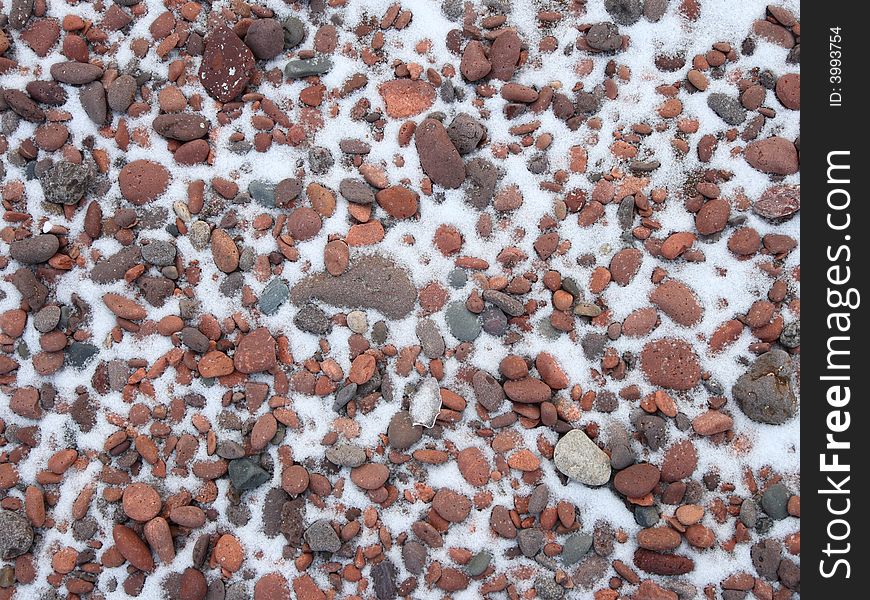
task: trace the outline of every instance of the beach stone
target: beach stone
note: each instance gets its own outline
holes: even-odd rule
[[[287,79],[299,79],[315,75],[321,75],[331,70],[333,65],[332,59],[324,55],[306,59],[294,59],[288,62],[284,69],[284,74]]]
[[[747,113],[739,100],[723,93],[713,93],[708,96],[707,103],[708,107],[724,121],[728,124],[734,126],[739,125],[745,121]]]
[[[693,571],[695,565],[693,560],[685,556],[674,554],[663,554],[640,548],[634,552],[634,564],[642,571],[653,574],[667,576],[671,576],[684,575]]]
[[[610,479],[611,469],[609,456],[602,450],[580,429],[573,429],[563,436],[558,442],[555,447],[553,458],[555,466],[560,472],[572,479],[589,486],[600,486],[606,484]]]
[[[686,390],[693,388],[699,383],[701,375],[700,363],[691,345],[684,340],[673,338],[665,338],[645,344],[641,356],[641,367],[648,380],[654,385],[671,389]]]
[[[324,552],[333,553],[338,551],[341,547],[341,541],[334,529],[329,521],[325,519],[321,519],[311,524],[305,531],[303,537],[305,541],[313,552]]]
[[[767,488],[762,495],[761,502],[764,512],[774,520],[781,520],[789,516],[788,503],[793,494],[783,483],[777,483]]]
[[[445,311],[445,320],[452,335],[458,340],[469,342],[474,341],[480,335],[481,327],[478,316],[467,309],[464,302],[459,301],[449,303]]]
[[[168,266],[174,264],[176,253],[176,248],[173,242],[158,240],[153,240],[141,246],[141,254],[143,259],[150,264],[157,266]]]
[[[485,127],[478,121],[470,115],[466,113],[459,113],[451,122],[447,130],[448,135],[451,141],[459,153],[463,155],[474,151],[480,144],[486,133]]]
[[[477,401],[489,411],[494,411],[498,410],[504,401],[505,395],[501,384],[489,374],[481,370],[477,370],[472,379],[472,384]]]
[[[375,490],[381,488],[386,482],[390,474],[389,468],[385,465],[377,463],[368,463],[363,465],[353,468],[351,472],[351,479],[356,485],[365,490]]]
[[[482,295],[483,299],[494,304],[509,316],[516,317],[521,316],[525,314],[525,309],[523,303],[516,299],[500,291],[491,289],[486,289]]]
[[[210,96],[220,102],[229,102],[239,96],[247,85],[255,68],[254,54],[230,28],[223,24],[219,24],[205,37],[205,45],[199,72],[200,81]]]
[[[421,439],[423,427],[419,425],[414,425],[411,417],[409,411],[399,411],[392,417],[388,427],[387,433],[391,447],[397,450],[406,450],[412,446]]]
[[[694,473],[698,461],[697,452],[695,447],[691,440],[685,440],[672,445],[666,452],[662,463],[661,472],[661,477],[664,482],[675,482],[689,477]]]
[[[754,567],[759,576],[769,581],[777,581],[778,577],[777,573],[782,559],[782,546],[780,542],[772,539],[765,539],[753,544],[750,550],[750,556]]]
[[[565,566],[571,566],[578,563],[589,551],[592,547],[593,543],[593,536],[585,532],[579,531],[568,536],[563,544],[562,554],[561,555],[562,561]]]
[[[418,115],[429,109],[433,105],[435,98],[435,88],[428,82],[422,79],[415,80],[411,79],[395,79],[381,84],[378,89],[385,103],[387,115],[392,118],[402,119]]]
[[[392,319],[399,319],[410,313],[416,302],[417,290],[404,270],[389,259],[378,256],[363,256],[358,259],[342,274],[334,276],[326,272],[308,276],[294,286],[291,295],[293,303],[299,305],[314,299],[319,300],[331,306],[350,308],[360,308],[375,309]]]
[[[268,60],[277,56],[282,53],[285,43],[285,39],[284,28],[279,20],[272,18],[258,18],[251,23],[245,35],[244,42],[251,50],[257,59]]]
[[[290,293],[289,287],[283,278],[278,277],[269,282],[265,287],[261,293],[258,302],[259,309],[263,314],[270,315],[275,313],[278,309],[286,300]]]
[[[474,555],[471,559],[465,566],[465,570],[470,577],[476,577],[484,573],[488,568],[492,559],[492,555],[489,551],[483,550]]]
[[[536,527],[532,527],[519,530],[517,534],[517,538],[518,544],[523,555],[529,558],[534,558],[541,550],[545,542],[544,535],[540,528]]]
[[[481,450],[475,447],[470,447],[462,450],[455,456],[460,473],[467,482],[476,487],[480,487],[484,485],[489,481],[491,468],[488,460]]]
[[[432,507],[442,518],[451,523],[459,523],[465,520],[471,510],[471,502],[466,496],[447,488],[441,488],[436,493],[432,501]]]
[[[248,374],[269,371],[277,365],[276,343],[268,328],[260,327],[242,337],[237,346],[233,359],[235,369],[241,373]]]
[[[654,489],[660,479],[660,470],[656,467],[648,463],[638,463],[620,471],[616,475],[614,479],[614,486],[617,491],[630,498],[638,498],[642,497]]]
[[[365,463],[367,457],[364,449],[356,445],[345,443],[341,443],[334,446],[331,446],[326,449],[325,455],[328,460],[334,464],[341,466],[354,468],[360,466]]]
[[[59,247],[59,240],[55,235],[49,234],[41,234],[11,242],[9,251],[12,258],[24,264],[38,264],[48,261],[57,251]]]
[[[14,112],[24,120],[36,123],[42,123],[45,119],[45,112],[31,99],[29,95],[19,90],[10,89],[12,90],[5,90],[0,96],[0,100],[4,100],[6,105]]]
[[[413,574],[420,574],[425,566],[428,556],[428,551],[426,546],[416,540],[408,540],[402,547],[402,556],[406,569]]]
[[[388,558],[374,565],[371,569],[371,575],[375,596],[379,600],[392,600],[397,597],[398,593],[395,582],[396,574],[395,567]]]
[[[586,33],[585,40],[589,47],[604,52],[612,52],[621,48],[623,42],[622,37],[616,24],[611,22],[603,22],[592,25]]]
[[[766,219],[771,220],[784,219],[790,217],[800,210],[800,185],[777,185],[769,188],[763,192],[761,196],[752,206],[752,211],[756,214]]]
[[[288,217],[286,225],[288,231],[296,241],[304,241],[313,238],[321,230],[322,224],[322,220],[319,214],[313,209],[309,207],[299,207],[292,211]]]
[[[641,251],[635,248],[626,248],[616,253],[611,260],[609,269],[611,273],[612,280],[622,287],[631,282],[639,269],[643,258]]]
[[[120,113],[124,113],[135,100],[138,87],[136,79],[132,75],[126,74],[122,74],[110,84],[106,91],[108,106],[113,110]]]
[[[99,353],[99,348],[92,344],[84,342],[73,342],[67,347],[65,355],[65,363],[74,368],[82,368],[95,356]]]
[[[799,172],[799,162],[797,150],[792,142],[782,137],[774,136],[761,140],[752,142],[745,147],[744,158],[753,168],[764,173],[779,175],[789,175]]]
[[[90,119],[94,123],[101,126],[107,123],[108,108],[105,89],[100,81],[94,81],[81,87],[79,91],[79,97],[80,103],[85,113]]]
[[[205,137],[209,133],[210,123],[207,119],[200,115],[192,113],[174,113],[170,114],[163,114],[156,117],[152,123],[152,127],[162,136],[171,139],[186,142]]]
[[[484,78],[492,71],[492,65],[487,57],[484,46],[480,41],[473,40],[468,43],[463,51],[460,63],[460,72],[465,79],[470,82],[474,82]]]
[[[505,334],[508,328],[508,321],[507,317],[502,310],[497,307],[489,307],[482,312],[480,316],[481,326],[484,332],[494,336],[499,337]]]
[[[4,509],[0,509],[0,558],[7,561],[11,560],[28,552],[34,540],[33,530],[27,518],[19,513]]]
[[[604,5],[606,11],[618,24],[628,26],[637,22],[644,13],[643,4],[641,0],[605,0]]]
[[[159,494],[154,488],[147,484],[138,482],[130,485],[125,488],[122,498],[122,503],[125,514],[129,517],[140,522],[147,522],[159,514],[162,504]]]
[[[321,309],[313,304],[306,304],[298,311],[293,320],[294,325],[300,330],[317,335],[324,335],[329,333],[332,328],[328,315]]]
[[[800,73],[788,73],[778,78],[775,89],[776,96],[784,107],[793,110],[800,110]]]
[[[693,290],[680,281],[673,279],[668,279],[656,287],[650,295],[650,301],[675,322],[682,326],[689,327],[699,322],[703,315],[703,310]]]
[[[170,178],[168,170],[161,164],[148,160],[140,159],[129,163],[120,170],[118,180],[122,196],[135,205],[140,206],[151,202],[161,195],[167,188]]]
[[[126,560],[133,566],[142,571],[148,572],[152,571],[154,567],[154,563],[150,548],[146,544],[132,529],[120,524],[115,524],[112,532],[115,545],[117,549]]]
[[[415,215],[418,210],[418,201],[419,197],[417,193],[403,186],[390,186],[376,193],[375,198],[379,206],[385,210],[388,215],[397,219],[406,219]]]
[[[457,149],[453,144],[444,126],[441,122],[431,118],[426,118],[417,127],[415,131],[415,143],[421,166],[423,170],[435,184],[448,188],[457,188],[461,186],[466,176],[465,166]]]
[[[437,325],[432,319],[421,319],[414,330],[422,347],[423,354],[428,358],[434,359],[443,356],[446,348],[445,344]]]
[[[543,600],[559,600],[565,596],[565,589],[558,583],[549,576],[539,575],[535,580],[534,587],[537,597]]]
[[[498,79],[504,81],[508,81],[512,78],[519,60],[522,45],[522,41],[514,30],[509,29],[498,35],[491,47],[489,57],[492,68],[489,74],[493,79]]]
[[[789,355],[784,351],[775,349],[758,357],[753,364],[737,381],[732,389],[732,395],[744,413],[751,419],[758,422],[776,425],[782,424],[794,417],[798,408],[798,400],[792,388],[791,380],[794,369]]]
[[[53,63],[50,68],[50,73],[53,79],[66,84],[80,86],[94,81],[103,75],[103,68],[97,65],[90,63],[71,61]]]
[[[369,205],[375,203],[375,195],[372,189],[364,180],[357,178],[344,178],[340,183],[339,190],[343,197],[349,201],[358,204]]]
[[[299,45],[305,37],[305,25],[302,20],[294,16],[288,16],[282,23],[285,48],[291,49]]]
[[[257,462],[250,458],[242,458],[229,461],[228,474],[234,489],[241,492],[257,488],[272,479],[271,475],[259,466]]]
[[[65,161],[60,161],[42,173],[39,178],[45,199],[49,202],[57,204],[76,204],[83,198],[91,180],[91,168],[84,164],[76,164]]]

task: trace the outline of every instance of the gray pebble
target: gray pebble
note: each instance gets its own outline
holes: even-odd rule
[[[321,146],[315,146],[310,149],[308,155],[309,163],[311,170],[314,174],[321,175],[327,173],[334,163],[334,159],[329,149]]]
[[[156,266],[168,266],[174,264],[176,253],[176,248],[174,243],[168,241],[152,240],[150,243],[141,245],[141,253],[144,260],[149,263]]]
[[[545,541],[543,532],[537,526],[519,530],[517,534],[518,546],[525,557],[532,558],[540,552],[544,545]]]
[[[284,31],[284,42],[285,48],[290,49],[299,45],[303,40],[305,36],[305,25],[301,20],[293,16],[289,16],[282,23]]]
[[[634,515],[636,523],[642,527],[647,528],[655,526],[660,521],[660,514],[656,506],[635,506]]]
[[[25,516],[9,510],[0,509],[0,557],[4,560],[11,560],[26,553],[30,549],[34,538],[33,529]]]
[[[550,491],[546,484],[541,483],[533,491],[529,499],[528,508],[528,513],[537,516],[546,508],[550,495]]]
[[[447,279],[450,286],[455,289],[462,289],[466,285],[467,281],[467,275],[464,269],[457,268],[450,271]]]
[[[356,445],[345,443],[327,447],[325,454],[326,458],[332,463],[337,465],[351,468],[360,466],[365,462],[367,457],[364,449]]]
[[[331,58],[327,56],[315,56],[317,57],[306,59],[294,59],[288,62],[284,70],[285,76],[289,79],[297,79],[307,77],[313,75],[320,75],[330,71],[333,65]]]
[[[99,353],[99,349],[93,344],[81,342],[73,342],[66,350],[66,364],[75,368],[81,368],[91,359]]]
[[[505,293],[492,289],[486,289],[482,295],[483,299],[496,305],[505,313],[510,316],[516,317],[525,314],[525,309],[523,303]]]
[[[55,235],[49,234],[40,234],[26,238],[12,241],[10,245],[9,255],[14,259],[23,264],[38,264],[48,261],[57,251],[59,247],[59,240]]]
[[[478,316],[467,309],[463,301],[454,301],[449,304],[445,311],[445,319],[452,335],[460,341],[473,341],[480,335],[481,327]]]
[[[711,93],[707,100],[708,107],[712,110],[729,125],[739,125],[745,121],[747,114],[739,100],[723,93]]]
[[[565,590],[562,586],[558,584],[555,580],[548,576],[541,575],[536,578],[534,588],[538,598],[542,600],[559,600],[564,596]]]
[[[341,547],[341,542],[337,534],[329,521],[325,519],[321,519],[311,524],[305,531],[303,536],[313,552],[326,552],[333,553],[338,551]]]
[[[256,461],[250,458],[241,458],[239,459],[230,461],[228,471],[230,481],[235,489],[240,492],[256,488],[272,479],[270,474],[260,467]]]
[[[422,573],[424,567],[428,556],[428,551],[426,546],[416,540],[409,540],[402,546],[402,556],[406,569],[411,573],[417,575]]]
[[[567,537],[563,545],[562,553],[561,555],[563,564],[567,566],[571,566],[577,563],[588,553],[592,546],[593,542],[593,537],[589,533],[583,532],[576,532]]]
[[[487,333],[494,336],[499,337],[505,334],[508,328],[508,321],[507,317],[501,309],[493,306],[484,310],[481,314],[482,329]]]
[[[349,201],[358,204],[370,205],[375,202],[375,198],[373,190],[364,180],[357,178],[345,178],[340,181],[339,190],[342,196]]]
[[[431,319],[426,318],[419,321],[416,327],[416,334],[421,344],[424,355],[428,358],[434,359],[443,356],[445,351],[445,343],[436,323]]]
[[[52,166],[40,175],[39,179],[46,201],[57,204],[75,204],[83,198],[88,186],[91,176],[91,169],[86,163],[76,164],[65,161],[61,161]]]
[[[460,154],[467,154],[475,150],[481,142],[486,134],[486,130],[484,126],[472,116],[466,113],[459,113],[452,121],[447,130],[448,136]]]
[[[300,330],[317,335],[323,335],[328,334],[331,330],[331,322],[325,312],[317,306],[313,304],[306,304],[298,311],[293,320],[294,325]]]
[[[643,6],[641,0],[605,0],[604,6],[609,15],[618,23],[625,26],[631,25],[637,22],[643,13]]]
[[[778,483],[769,487],[762,495],[761,503],[764,510],[773,520],[782,520],[789,515],[787,506],[792,493],[783,483]]]
[[[248,192],[253,199],[262,206],[269,208],[275,208],[275,196],[276,184],[259,180],[253,180],[248,187]]]
[[[485,550],[483,550],[474,555],[470,561],[466,564],[465,569],[467,573],[470,577],[476,577],[484,573],[489,566],[492,558],[492,554]]]
[[[48,305],[37,312],[34,318],[34,326],[39,332],[44,333],[51,331],[58,325],[61,317],[61,309],[55,305]]]
[[[262,313],[268,315],[275,313],[278,309],[286,300],[289,294],[289,287],[286,281],[281,278],[275,278],[267,284],[260,296],[258,303],[259,308]]]

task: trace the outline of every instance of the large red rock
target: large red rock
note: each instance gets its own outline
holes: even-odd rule
[[[428,118],[422,121],[415,131],[415,143],[422,169],[433,182],[446,188],[457,188],[465,181],[466,173],[465,165],[458,151],[451,141],[443,124],[436,119]]]
[[[396,79],[380,84],[379,92],[385,101],[387,115],[393,118],[405,118],[418,115],[430,108],[435,101],[435,88],[427,81],[420,79],[416,80],[408,79]]]
[[[789,175],[799,172],[799,160],[797,150],[792,142],[779,136],[774,136],[769,138],[749,143],[744,152],[744,156],[747,162],[754,168],[765,173],[777,175]]]

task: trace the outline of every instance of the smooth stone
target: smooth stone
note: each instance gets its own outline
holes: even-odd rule
[[[338,551],[341,547],[341,542],[337,534],[329,521],[325,519],[321,519],[310,525],[304,532],[303,537],[310,547],[311,551],[316,552],[324,552],[333,553]]]
[[[232,484],[235,489],[240,492],[256,488],[272,479],[271,475],[263,469],[252,458],[243,458],[230,461],[228,469],[229,477]]]
[[[448,305],[445,311],[445,319],[452,335],[458,340],[470,342],[475,340],[480,334],[481,330],[481,325],[477,315],[469,311],[465,306],[464,302],[458,301],[454,301]]]
[[[286,281],[281,278],[275,278],[266,285],[260,296],[258,304],[260,310],[263,314],[270,315],[276,312],[281,305],[286,301],[289,295],[289,287]]]
[[[307,77],[313,75],[319,75],[328,72],[333,66],[332,60],[327,56],[318,56],[310,59],[296,59],[289,61],[285,67],[284,72],[285,76],[289,79],[297,79]]]
[[[554,452],[554,463],[557,469],[570,478],[590,486],[600,486],[606,484],[610,479],[611,472],[610,459],[607,454],[596,445],[582,430],[574,429],[561,438],[556,445]]]

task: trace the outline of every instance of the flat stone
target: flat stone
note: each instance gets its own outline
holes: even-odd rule
[[[305,531],[303,537],[305,541],[313,552],[324,552],[333,553],[338,551],[341,547],[341,542],[337,534],[329,521],[325,519],[321,519],[311,524]]]
[[[480,335],[481,327],[478,316],[467,309],[464,302],[458,301],[454,301],[448,305],[445,311],[445,319],[451,334],[458,340],[470,342],[473,341]]]
[[[285,67],[284,72],[285,76],[289,79],[299,79],[314,75],[321,75],[331,70],[333,65],[332,58],[322,55],[307,59],[296,59],[289,61]]]

